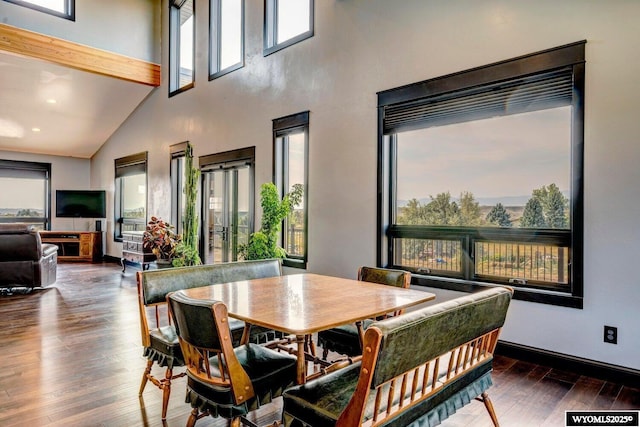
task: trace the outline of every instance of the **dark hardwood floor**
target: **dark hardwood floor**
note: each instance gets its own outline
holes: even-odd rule
[[[125,275],[117,264],[60,263],[58,267],[58,282],[51,287],[24,295],[0,296],[0,426],[160,426],[161,392],[149,383],[142,397],[138,399],[138,389],[146,361],[142,356],[135,282],[135,268],[127,268]],[[502,426],[564,426],[564,410],[640,409],[640,389],[612,383],[513,359],[497,356],[495,361],[494,385],[489,391]],[[492,426],[482,403],[472,402],[446,421],[442,426]],[[190,409],[184,402],[184,377],[175,381],[168,411],[167,426],[185,426]],[[263,407],[253,419],[263,425],[277,418],[280,407]],[[227,426],[226,422],[220,419],[206,418],[198,421],[197,426]],[[162,375],[162,369],[154,368],[156,374]]]

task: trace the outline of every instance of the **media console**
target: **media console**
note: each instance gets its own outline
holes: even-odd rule
[[[58,246],[58,261],[86,261],[84,262],[99,261],[102,257],[102,232],[55,231],[39,231],[43,243],[50,243]]]

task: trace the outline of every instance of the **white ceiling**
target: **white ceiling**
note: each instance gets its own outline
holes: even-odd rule
[[[154,88],[149,86],[65,67],[40,60],[8,54],[0,51],[0,150],[14,151],[85,158],[90,158],[117,129]]]

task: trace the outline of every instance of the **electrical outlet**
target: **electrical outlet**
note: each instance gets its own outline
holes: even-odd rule
[[[604,329],[604,342],[606,343],[617,344],[617,327],[607,326],[605,324]]]

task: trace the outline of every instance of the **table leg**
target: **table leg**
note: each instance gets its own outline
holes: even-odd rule
[[[363,348],[364,338],[364,334],[363,321],[356,321],[355,323],[358,333],[360,341],[360,345],[362,351]]]
[[[305,335],[296,335],[297,355],[297,376],[296,380],[297,384],[304,384],[306,381],[306,360],[304,348],[305,344]]]

